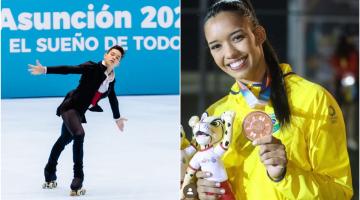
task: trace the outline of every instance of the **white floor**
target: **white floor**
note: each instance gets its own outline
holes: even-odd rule
[[[40,187],[44,181],[43,170],[49,155],[52,146],[59,136],[62,122],[60,118],[55,115],[55,110],[63,98],[49,98],[1,100],[1,199],[8,200],[78,199],[95,200],[167,200],[178,199],[179,183],[179,134],[180,112],[180,96],[124,96],[118,97],[121,115],[128,118],[124,133],[119,132],[112,118],[112,114],[106,98],[99,103],[104,109],[103,113],[86,112],[88,123],[84,125],[85,131],[84,156],[84,170],[85,176],[84,187],[87,191],[86,196],[76,197],[69,197],[70,185],[72,178],[72,143],[69,144],[60,156],[57,175],[58,187],[52,190],[45,190]]]

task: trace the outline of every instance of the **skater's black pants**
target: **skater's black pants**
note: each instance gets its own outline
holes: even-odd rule
[[[79,114],[75,109],[71,109],[64,112],[61,116],[63,120],[63,123],[60,136],[52,148],[49,158],[48,162],[47,167],[50,171],[53,170],[55,171],[58,159],[61,153],[64,149],[66,145],[70,143],[73,139],[73,148],[74,176],[83,179],[84,174],[83,173],[83,145],[85,133],[81,123],[81,119]]]

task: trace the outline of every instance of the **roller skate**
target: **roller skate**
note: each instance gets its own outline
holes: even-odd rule
[[[86,190],[82,188],[83,178],[74,177],[74,179],[73,179],[70,187],[71,189],[70,196],[76,196],[85,195],[86,191]]]
[[[56,181],[57,177],[55,171],[56,173],[56,171],[55,167],[51,167],[48,165],[47,164],[44,170],[45,182],[44,184],[43,182],[42,188],[45,189],[52,189],[57,187],[57,183]]]

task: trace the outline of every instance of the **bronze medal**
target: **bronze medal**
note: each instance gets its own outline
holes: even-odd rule
[[[260,138],[267,135],[271,135],[272,134],[273,124],[271,119],[266,113],[259,111],[255,111],[250,113],[245,117],[242,125],[245,135],[248,139],[252,141],[258,138]]]

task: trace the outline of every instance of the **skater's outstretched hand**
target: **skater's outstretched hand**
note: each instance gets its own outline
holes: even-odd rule
[[[45,74],[46,72],[46,67],[43,66],[39,61],[40,60],[36,60],[36,65],[28,64],[28,68],[29,66],[28,70],[32,75],[36,75]]]
[[[120,119],[116,120],[116,123],[121,132],[123,132],[124,128],[124,124],[126,120],[127,122],[127,119],[122,117]]]

